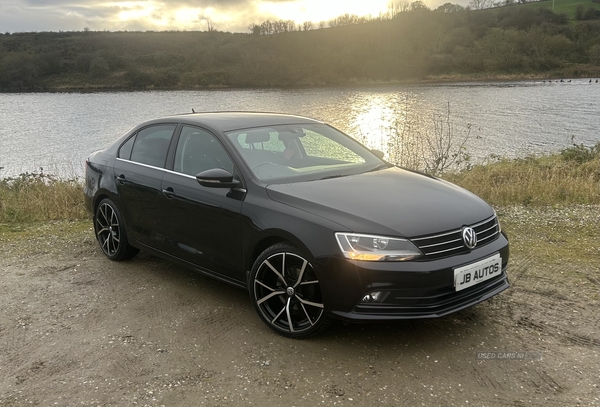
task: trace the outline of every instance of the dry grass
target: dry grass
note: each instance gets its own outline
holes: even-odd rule
[[[88,216],[83,203],[82,183],[78,180],[64,180],[42,173],[37,174],[27,173],[14,178],[0,179],[0,223],[31,222],[53,220],[69,220],[82,219]]]
[[[505,159],[483,165],[478,165],[469,170],[454,174],[446,174],[444,178],[461,186],[473,192],[492,204],[497,205],[509,205],[513,204],[532,205],[600,204],[600,143],[594,147],[575,146],[565,150],[560,154],[511,160]]]

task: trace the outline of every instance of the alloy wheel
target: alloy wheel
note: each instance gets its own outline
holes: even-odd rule
[[[324,319],[324,307],[319,282],[310,263],[300,255],[286,251],[281,251],[267,257],[260,263],[254,273],[253,286],[253,297],[256,306],[264,320],[274,329],[285,335],[299,337],[310,335],[320,330]]]
[[[108,202],[102,202],[98,208],[96,219],[97,226],[96,231],[97,238],[104,253],[109,257],[114,257],[118,253],[121,243],[121,225],[120,227],[118,216],[114,208]]]

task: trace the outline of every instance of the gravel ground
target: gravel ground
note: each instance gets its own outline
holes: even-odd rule
[[[491,300],[442,319],[384,324],[348,325],[338,324],[316,339],[292,340],[276,335],[259,320],[245,292],[144,254],[124,263],[111,262],[102,255],[88,224],[61,222],[17,228],[0,228],[0,406],[308,406],[325,405],[348,406],[577,406],[600,405],[600,207],[578,206],[563,208],[496,208],[511,238],[510,289]]]

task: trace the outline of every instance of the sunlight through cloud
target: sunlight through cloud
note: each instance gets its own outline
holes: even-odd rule
[[[315,22],[326,21],[344,14],[353,14],[361,16],[376,16],[387,11],[389,0],[373,0],[369,1],[359,0],[332,0],[328,1],[318,0],[302,0],[304,1],[282,2],[264,1],[259,4],[258,8],[259,12],[276,15],[278,18],[286,20],[293,20],[297,22],[310,21]]]

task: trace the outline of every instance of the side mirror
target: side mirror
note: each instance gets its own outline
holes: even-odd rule
[[[214,168],[212,169],[206,170],[196,175],[196,179],[198,183],[202,186],[212,188],[235,188],[241,186],[241,181],[233,179],[233,175],[228,171],[224,169],[220,168]]]
[[[383,151],[375,149],[372,149],[371,152],[378,157],[378,158],[383,159],[383,158],[385,154]]]

